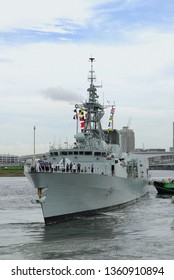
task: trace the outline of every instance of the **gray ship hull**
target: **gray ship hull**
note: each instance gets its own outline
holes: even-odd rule
[[[25,174],[36,189],[42,189],[41,199],[45,199],[41,203],[44,219],[46,224],[55,222],[71,218],[77,215],[91,214],[129,203],[139,198],[147,193],[148,189],[148,183],[146,179],[138,178],[125,178],[95,174],[57,172],[49,173],[40,172],[38,173],[27,173]]]

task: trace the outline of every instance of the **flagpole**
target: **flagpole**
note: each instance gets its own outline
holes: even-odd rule
[[[35,131],[36,127],[34,125],[34,148],[33,146],[34,150],[33,159],[35,159]]]
[[[114,122],[114,113],[112,116],[112,130],[113,132]],[[112,108],[113,109],[114,109],[113,105]]]
[[[76,124],[76,134],[78,134],[78,116],[77,114],[76,121],[77,121]]]
[[[77,109],[78,107],[76,103],[74,111],[75,113],[74,117],[73,117],[76,121],[76,134],[78,134],[78,116]]]

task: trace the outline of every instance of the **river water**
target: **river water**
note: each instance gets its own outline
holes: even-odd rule
[[[45,227],[40,206],[36,204],[32,204],[31,201],[36,196],[35,191],[25,177],[0,177],[0,260],[43,260],[47,259],[76,260],[115,260],[128,260],[143,259],[150,260],[163,259],[165,260],[174,259],[174,205],[171,201],[171,197],[159,197],[154,187],[149,184],[149,191],[148,195],[142,198],[137,202],[124,208],[103,214],[87,218],[79,218],[72,221],[65,222],[54,225],[50,225]],[[174,171],[154,171],[152,176],[164,178],[174,178]]]

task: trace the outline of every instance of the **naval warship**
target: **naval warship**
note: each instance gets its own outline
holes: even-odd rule
[[[76,121],[76,128],[75,141],[72,147],[58,148],[51,146],[49,152],[44,155],[41,160],[34,158],[25,162],[24,173],[34,187],[37,191],[37,198],[35,202],[40,203],[42,210],[45,224],[55,223],[83,215],[92,215],[106,212],[121,206],[134,202],[148,192],[148,163],[146,158],[137,154],[123,152],[121,141],[121,136],[118,130],[114,129],[113,125],[113,121],[115,110],[115,104],[111,105],[106,105],[99,103],[99,97],[95,83],[94,58],[90,57],[90,63],[88,97],[86,101],[75,105],[74,113],[74,117]],[[107,129],[102,128],[101,121],[108,106],[110,106],[110,120]]]

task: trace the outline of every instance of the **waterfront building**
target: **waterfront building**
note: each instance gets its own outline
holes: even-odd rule
[[[0,154],[0,165],[9,164],[19,164],[19,156],[7,154]]]
[[[126,153],[133,152],[135,149],[135,135],[133,130],[128,128],[128,126],[126,126],[122,128],[123,129],[119,131],[121,135],[121,143],[123,152],[128,152]]]

